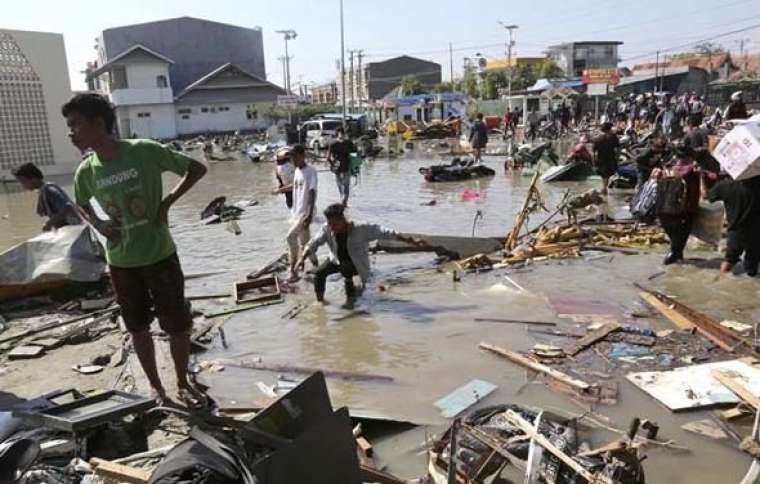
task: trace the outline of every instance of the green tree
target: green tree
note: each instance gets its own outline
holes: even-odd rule
[[[507,86],[507,80],[504,72],[499,72],[489,71],[484,76],[480,84],[480,97],[483,99],[494,99],[498,98],[498,90]]]
[[[723,54],[726,53],[726,49],[721,44],[710,42],[697,43],[691,51],[682,52],[668,56],[672,59],[688,59],[702,56]]]
[[[446,81],[436,84],[433,88],[433,92],[441,93],[446,92],[452,92],[458,89],[455,82]]]
[[[536,73],[532,66],[524,64],[517,67],[513,76],[512,85],[513,92],[514,91],[524,90],[535,84],[537,77]]]
[[[477,76],[474,66],[468,64],[465,66],[462,80],[459,84],[459,90],[463,92],[467,95],[471,97],[477,97],[478,93],[478,89]]]
[[[416,76],[412,75],[408,75],[401,78],[400,84],[402,92],[402,95],[413,95],[422,93],[422,84]]]
[[[557,78],[564,77],[564,73],[560,67],[556,63],[553,59],[547,58],[540,65],[538,72],[538,78],[547,79],[553,79]]]

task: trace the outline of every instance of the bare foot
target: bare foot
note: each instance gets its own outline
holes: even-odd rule
[[[204,407],[206,403],[205,395],[192,386],[187,386],[185,387],[178,387],[177,396],[178,401],[186,405],[188,409],[199,409]]]
[[[158,406],[162,406],[165,402],[167,398],[165,388],[155,388],[151,387],[150,392],[150,398],[154,400]]]

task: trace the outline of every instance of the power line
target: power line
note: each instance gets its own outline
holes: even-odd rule
[[[663,49],[657,49],[662,53],[669,52],[693,46],[693,45],[714,40],[736,34],[760,28],[760,23],[723,33],[687,43]],[[621,62],[627,62],[647,57],[649,57],[657,51],[652,51],[647,54],[638,56],[630,57],[626,59],[622,59]]]

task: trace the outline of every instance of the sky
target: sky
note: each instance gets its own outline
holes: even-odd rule
[[[450,71],[449,43],[453,44],[453,64],[455,77],[461,74],[464,58],[480,54],[488,58],[505,57],[506,31],[497,21],[517,25],[513,55],[526,56],[541,55],[547,46],[561,42],[585,40],[618,40],[624,42],[620,49],[621,65],[629,65],[654,59],[657,49],[671,53],[687,50],[697,41],[710,38],[733,52],[739,53],[739,40],[745,39],[745,51],[760,52],[760,0],[525,0],[521,1],[491,0],[344,0],[345,49],[363,49],[366,62],[407,54],[442,63],[444,80],[448,80]],[[84,78],[80,71],[95,58],[95,37],[108,28],[183,16],[197,17],[241,26],[262,28],[268,80],[282,86],[282,65],[278,58],[284,55],[283,39],[275,30],[292,29],[299,35],[290,42],[291,66],[291,84],[321,84],[337,77],[336,60],[341,58],[339,0],[129,0],[125,2],[98,2],[78,0],[3,0],[13,5],[2,10],[0,28],[63,33],[73,90],[85,89]],[[753,26],[757,28],[738,33],[724,34]]]

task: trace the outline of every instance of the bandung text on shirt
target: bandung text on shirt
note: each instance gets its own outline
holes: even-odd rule
[[[137,170],[133,168],[96,180],[96,188],[100,190],[123,182],[138,178],[139,174]]]

